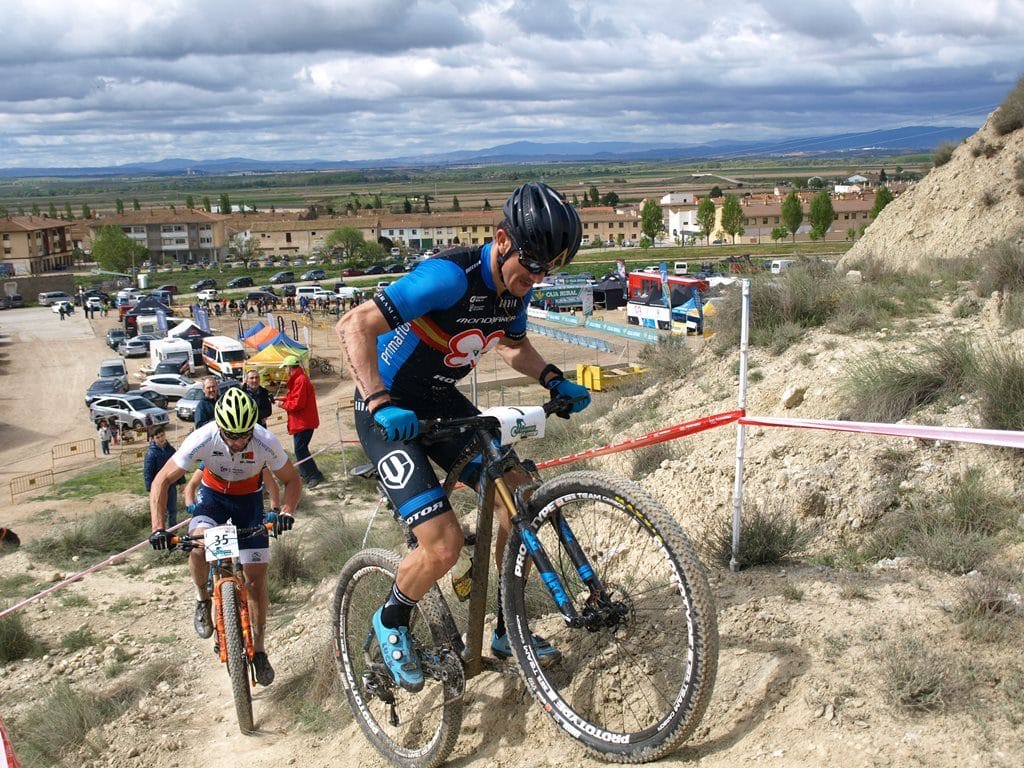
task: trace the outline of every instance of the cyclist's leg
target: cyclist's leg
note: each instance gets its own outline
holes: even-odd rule
[[[255,652],[265,652],[264,638],[266,621],[269,607],[269,597],[267,585],[267,577],[268,563],[250,563],[243,565],[248,598],[248,604],[253,635],[253,643]]]

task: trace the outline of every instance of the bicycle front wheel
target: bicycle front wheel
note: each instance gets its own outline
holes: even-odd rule
[[[684,530],[654,498],[633,482],[595,472],[572,472],[546,482],[534,494],[529,503],[536,516],[531,527],[544,548],[574,608],[586,621],[586,627],[569,627],[538,577],[518,536],[511,540],[502,565],[502,595],[509,640],[526,684],[555,722],[593,754],[613,762],[636,763],[658,759],[677,748],[698,725],[711,697],[717,668],[718,638],[715,610],[706,575]],[[593,595],[569,557],[567,545],[578,544],[604,589],[604,596]],[[542,636],[560,651],[562,660],[544,669],[533,649],[532,635]]]
[[[241,616],[236,582],[225,580],[219,586],[225,631],[227,663],[236,713],[240,731],[245,734],[251,734],[254,730],[248,662],[241,622]]]
[[[407,692],[396,684],[384,664],[371,624],[372,615],[382,606],[390,591],[401,559],[395,552],[379,549],[359,551],[346,563],[339,578],[334,597],[332,631],[337,667],[350,707],[363,732],[378,751],[394,764],[406,768],[433,768],[443,763],[454,746],[462,723],[464,678],[458,658],[446,649],[445,616],[446,609],[435,589],[420,600],[413,614],[410,629],[421,652],[425,681],[424,688],[418,693]]]

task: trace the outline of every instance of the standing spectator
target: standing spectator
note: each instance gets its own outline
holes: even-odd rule
[[[292,435],[297,468],[305,486],[309,488],[315,487],[325,479],[310,454],[309,446],[314,431],[319,425],[319,419],[314,386],[295,355],[284,358],[282,366],[289,369],[289,377],[287,383],[287,394],[282,398],[278,398],[278,403],[288,414],[287,431]]]
[[[175,452],[174,447],[168,442],[165,426],[159,425],[152,428],[150,444],[144,458],[143,475],[146,491],[150,492],[152,483],[157,474]],[[171,528],[177,523],[177,496],[176,485],[184,484],[184,476],[175,483],[169,486],[167,492],[165,528]]]
[[[110,446],[111,434],[109,429],[105,420],[100,420],[97,424],[97,436],[101,446],[102,453],[105,455],[110,455]]]
[[[218,388],[217,379],[213,376],[205,376],[202,381],[202,389],[204,397],[198,401],[194,414],[194,429],[197,430],[210,421],[214,420],[214,408],[218,395]]]
[[[62,302],[58,307],[58,311],[59,315],[61,321],[64,321],[66,316],[65,306]]]
[[[267,420],[272,412],[272,400],[269,391],[261,385],[259,372],[255,370],[251,370],[246,373],[243,385],[243,390],[254,399],[257,405],[258,413],[257,423],[263,427],[267,427]]]

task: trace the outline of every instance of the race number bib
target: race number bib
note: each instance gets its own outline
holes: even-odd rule
[[[205,552],[205,558],[209,563],[218,559],[238,558],[239,551],[236,526],[231,525],[225,525],[207,529],[204,534]]]

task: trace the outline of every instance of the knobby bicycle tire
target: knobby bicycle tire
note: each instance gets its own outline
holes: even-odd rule
[[[529,557],[517,534],[506,551],[502,571],[502,596],[510,643],[525,683],[555,723],[591,753],[609,762],[636,763],[655,760],[674,750],[693,733],[709,704],[716,676],[718,648],[717,622],[713,600],[704,569],[683,529],[656,500],[633,482],[596,472],[584,471],[564,474],[541,485],[529,501],[536,518],[531,526],[541,541],[577,612],[584,612],[589,592],[557,537],[550,518],[561,513],[612,600],[623,608],[620,617],[592,630],[568,627],[532,566],[523,568]],[[534,634],[545,638],[561,652],[561,660],[545,669],[538,661],[530,640]]]
[[[228,670],[239,728],[242,733],[249,734],[254,731],[254,727],[248,664],[238,602],[237,585],[232,581],[222,581],[219,587],[221,594],[221,605],[224,623]]]
[[[395,684],[383,664],[371,624],[372,616],[383,604],[391,589],[401,558],[397,553],[381,549],[367,549],[356,553],[344,566],[337,583],[333,604],[332,629],[335,657],[341,682],[354,717],[373,746],[391,762],[403,768],[434,768],[444,762],[455,745],[461,725],[463,713],[462,691],[464,686],[461,667],[451,654],[441,654],[448,679],[443,682],[426,675],[424,687],[419,693],[409,693]],[[445,645],[446,608],[435,588],[417,603],[410,629],[429,654]],[[390,723],[390,707],[383,699],[393,695],[399,724]]]

